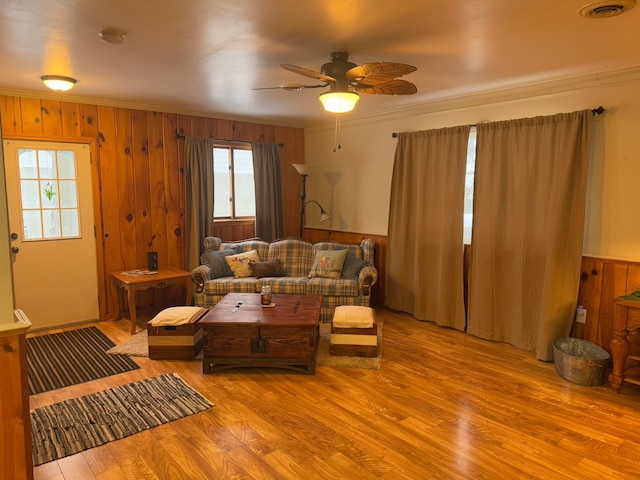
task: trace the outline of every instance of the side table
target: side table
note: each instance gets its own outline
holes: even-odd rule
[[[620,391],[624,382],[640,385],[640,376],[637,372],[629,371],[625,371],[625,365],[626,361],[629,356],[630,345],[628,340],[629,330],[640,327],[640,301],[627,300],[619,298],[614,301],[613,336],[610,345],[611,354],[613,366],[613,371],[609,377],[609,382],[616,393]],[[631,356],[634,360],[640,360],[640,357]]]
[[[136,333],[137,320],[136,315],[136,292],[147,290],[151,288],[164,288],[170,285],[177,284],[183,284],[185,291],[185,305],[191,305],[191,273],[186,271],[171,267],[160,267],[157,273],[136,275],[128,272],[133,272],[129,271],[112,272],[112,290],[114,301],[114,320],[120,319],[120,310],[119,291],[124,290],[127,295],[127,300],[131,325],[130,334]]]

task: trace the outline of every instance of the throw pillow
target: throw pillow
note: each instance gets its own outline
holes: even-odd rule
[[[341,278],[357,278],[360,271],[364,266],[369,265],[369,262],[350,253],[347,253],[341,274]]]
[[[287,276],[283,268],[281,261],[277,258],[271,261],[258,262],[251,260],[249,262],[249,268],[251,272],[256,278],[271,277],[282,277]]]
[[[249,269],[249,263],[251,260],[259,262],[260,260],[257,250],[254,249],[240,254],[227,256],[225,259],[229,265],[233,273],[236,278],[243,278],[251,276],[251,272]]]
[[[347,252],[346,248],[341,250],[331,250],[317,251],[312,268],[308,275],[310,277],[339,278],[344,264]]]
[[[237,248],[230,248],[232,249],[220,250],[209,250],[203,253],[200,258],[201,264],[208,265],[214,278],[220,278],[234,275],[225,259],[226,256],[233,255],[238,253]]]

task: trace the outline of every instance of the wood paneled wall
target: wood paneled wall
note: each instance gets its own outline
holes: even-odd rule
[[[279,151],[281,162],[285,231],[287,235],[296,235],[298,224],[297,208],[286,208],[291,205],[298,205],[300,178],[291,163],[304,163],[304,131],[300,129],[187,115],[12,96],[0,96],[0,118],[4,138],[92,143],[96,154],[93,162],[100,300],[100,318],[108,318],[113,311],[112,299],[109,293],[109,272],[146,267],[147,251],[158,251],[160,265],[186,268],[184,136],[196,136],[245,142],[262,141],[283,144]],[[156,305],[164,299],[164,292],[151,291],[140,293],[139,302],[143,307]],[[179,292],[168,292],[173,296],[179,299]]]
[[[227,242],[247,239],[255,237],[255,221],[251,220],[235,220],[233,221],[218,221],[214,222],[213,231],[213,235],[222,239]]]
[[[586,324],[578,324],[574,322],[571,335],[580,338],[593,342],[610,351],[610,343],[613,332],[613,316],[614,302],[617,297],[628,294],[640,289],[640,262],[635,262],[589,257],[583,257],[581,271],[581,280],[578,298],[578,304],[583,306],[587,309]],[[635,336],[631,336],[630,341],[634,343]]]

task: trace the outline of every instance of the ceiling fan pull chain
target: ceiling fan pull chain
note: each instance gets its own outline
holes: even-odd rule
[[[337,113],[336,119],[336,123],[334,137],[334,147],[333,152],[335,152],[340,149],[341,149],[340,140],[340,113]]]

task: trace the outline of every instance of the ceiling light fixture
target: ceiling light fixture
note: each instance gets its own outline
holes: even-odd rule
[[[579,11],[579,14],[584,17],[593,19],[606,18],[620,15],[632,9],[636,4],[636,0],[606,0],[592,3],[585,6]]]
[[[46,75],[41,77],[42,82],[49,88],[53,90],[60,91],[66,91],[72,89],[77,82],[76,79],[70,77],[51,75]]]
[[[346,92],[330,91],[325,93],[321,94],[319,98],[325,110],[334,113],[343,113],[352,111],[359,99],[359,95],[354,92],[344,91]]]

